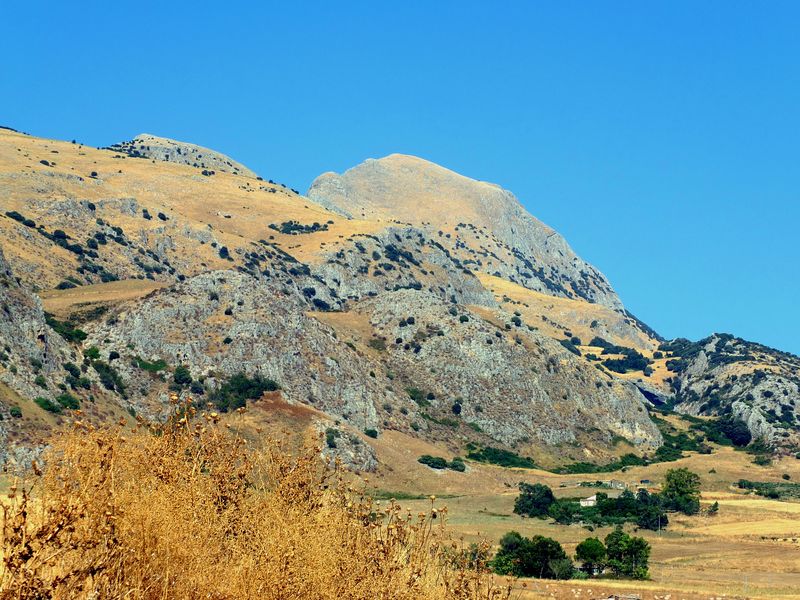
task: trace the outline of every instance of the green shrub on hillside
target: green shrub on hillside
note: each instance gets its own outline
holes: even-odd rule
[[[166,362],[160,359],[150,362],[140,358],[136,358],[135,361],[137,367],[143,370],[154,373],[159,372],[165,370],[168,366]]]
[[[83,341],[87,338],[87,334],[83,331],[77,328],[70,321],[58,321],[51,313],[45,313],[46,323],[57,333],[63,338],[69,342],[74,343],[79,343]]]
[[[46,411],[53,413],[58,414],[62,412],[61,406],[44,397],[37,397],[33,400],[39,407]]]
[[[209,399],[220,411],[225,412],[245,406],[248,399],[254,400],[260,398],[265,392],[274,391],[281,389],[278,383],[270,379],[257,375],[251,378],[243,373],[237,373],[217,389],[209,392]]]

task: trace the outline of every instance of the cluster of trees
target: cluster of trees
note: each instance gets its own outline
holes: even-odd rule
[[[497,574],[521,577],[532,577],[552,579],[568,579],[578,577],[592,577],[607,574],[621,578],[644,579],[649,577],[648,565],[651,548],[648,542],[642,538],[631,536],[624,531],[620,525],[605,537],[605,543],[596,537],[588,538],[579,544],[576,549],[575,560],[580,561],[580,568],[576,567],[559,542],[539,534],[527,539],[514,530],[506,534],[500,540],[500,548],[491,563],[493,569]]]
[[[427,455],[423,455],[418,458],[418,462],[431,468],[439,470],[448,469],[463,472],[466,470],[466,466],[462,458],[457,456],[452,459],[452,461],[448,461],[443,457]]]
[[[283,222],[279,225],[270,223],[269,228],[284,234],[291,235],[305,234],[320,231],[326,231],[328,228],[328,224],[321,224],[315,221],[313,224],[309,225],[302,224],[296,221],[291,220],[289,221]]]
[[[603,348],[601,354],[605,355],[620,354],[622,358],[614,359],[608,358],[601,363],[610,370],[620,373],[625,373],[629,371],[643,371],[648,370],[651,362],[635,349],[623,346],[615,345],[600,337],[594,337],[588,345]]]
[[[681,512],[688,515],[699,513],[700,503],[699,476],[684,468],[668,470],[661,494],[651,494],[644,488],[635,493],[625,489],[617,498],[610,498],[606,493],[598,492],[595,506],[581,506],[579,500],[570,498],[556,499],[549,487],[539,483],[533,484],[519,483],[520,493],[515,502],[514,512],[526,517],[549,518],[560,524],[582,523],[596,525],[620,524],[631,522],[644,529],[658,530],[667,526],[669,521],[667,513],[670,511]]]

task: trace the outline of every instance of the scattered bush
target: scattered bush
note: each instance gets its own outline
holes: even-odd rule
[[[99,360],[94,360],[92,363],[92,367],[98,374],[101,384],[107,389],[111,391],[116,391],[121,394],[125,394],[125,386],[118,372],[111,365]]]
[[[379,351],[385,351],[387,346],[385,340],[378,338],[371,338],[368,342],[369,347]]]
[[[181,386],[190,385],[193,379],[189,370],[186,366],[180,365],[175,368],[173,379],[174,383]]]
[[[87,334],[83,331],[77,328],[70,321],[59,321],[50,314],[49,313],[45,313],[46,322],[51,328],[68,342],[79,343],[83,341],[87,338]]]
[[[136,362],[137,367],[143,370],[154,373],[162,371],[166,369],[168,365],[164,360],[158,359],[156,361],[150,362],[140,358],[136,358],[135,362]]]
[[[80,404],[78,399],[68,393],[65,393],[57,396],[56,400],[63,408],[67,409],[76,410],[80,408]]]
[[[442,470],[447,468],[448,462],[445,458],[428,455],[423,455],[418,458],[418,462],[427,466],[434,469]]]

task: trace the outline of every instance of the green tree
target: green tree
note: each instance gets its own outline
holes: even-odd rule
[[[607,554],[606,548],[602,541],[596,538],[588,538],[579,544],[576,548],[575,559],[582,563],[582,570],[590,575],[601,574],[605,566]]]
[[[518,532],[513,531],[504,535],[500,541],[500,547],[492,563],[492,567],[498,574],[555,579],[560,578],[568,578],[572,573],[572,564],[560,544],[555,540],[539,535],[529,538],[522,537]]]
[[[175,370],[173,378],[175,383],[179,385],[187,385],[191,384],[193,380],[189,370],[186,366],[180,365],[175,368]]]
[[[668,516],[660,506],[655,504],[646,505],[640,506],[639,513],[636,522],[639,528],[656,531],[663,529],[668,525],[669,521]]]
[[[684,513],[688,515],[698,514],[700,506],[700,479],[698,475],[685,468],[677,468],[668,470],[665,477],[665,482],[661,496],[664,498],[666,508]]]
[[[624,532],[620,525],[615,530],[606,536],[605,541],[607,556],[607,564],[616,577],[624,577],[636,579],[645,579],[649,578],[648,564],[651,548],[647,541],[639,537],[633,537]]]
[[[555,499],[551,489],[547,486],[539,483],[531,484],[521,482],[519,485],[520,493],[515,502],[513,512],[523,516],[544,518],[548,516],[548,512]]]
[[[566,500],[556,500],[550,507],[548,513],[550,517],[554,519],[556,523],[567,525],[573,523],[581,514],[581,510],[579,505],[577,502]]]

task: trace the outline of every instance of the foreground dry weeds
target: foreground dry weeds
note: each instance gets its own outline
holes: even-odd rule
[[[95,429],[80,423],[53,443],[44,468],[29,483],[13,485],[3,504],[3,564],[0,599],[88,598],[296,599],[508,599],[511,588],[494,580],[482,564],[469,565],[458,543],[448,540],[442,512],[433,508],[411,515],[393,502],[381,506],[347,483],[338,470],[325,468],[315,447],[292,454],[277,440],[256,452],[226,430],[213,412],[193,418],[191,409],[156,430]]]

